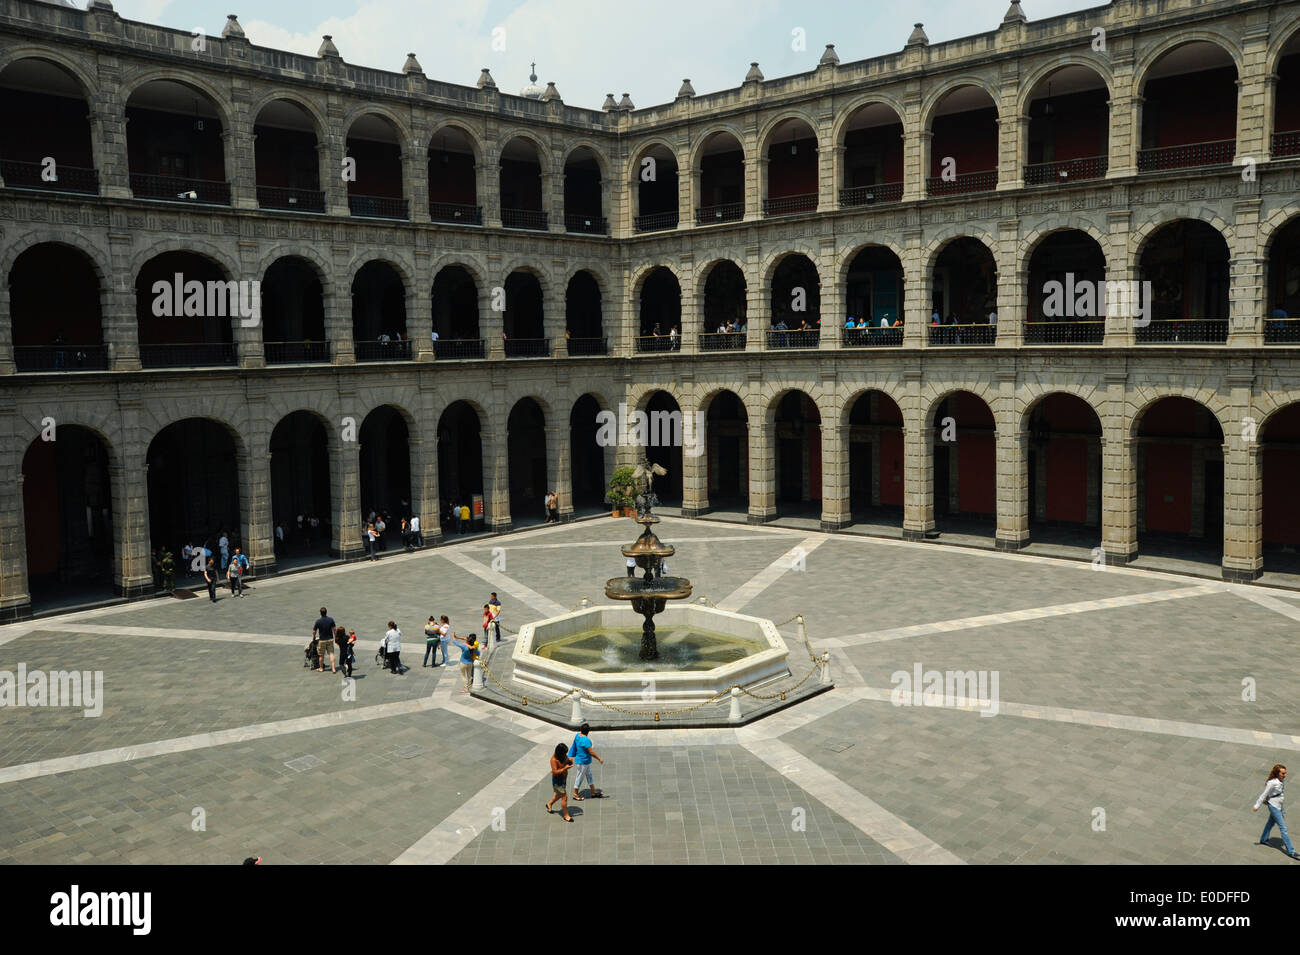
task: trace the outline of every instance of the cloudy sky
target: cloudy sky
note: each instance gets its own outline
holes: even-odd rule
[[[901,50],[914,22],[923,22],[931,43],[995,29],[1009,7],[1009,0],[659,0],[628,3],[590,0],[263,0],[242,12],[234,2],[218,7],[208,0],[113,0],[121,16],[190,31],[220,32],[228,12],[235,12],[253,44],[314,55],[324,34],[331,34],[345,61],[359,65],[399,71],[409,50],[415,52],[429,77],[472,86],[483,66],[488,66],[501,89],[516,93],[527,81],[530,60],[537,60],[540,83],[554,81],[566,103],[599,109],[606,92],[629,93],[638,108],[671,101],[685,76],[700,94],[740,85],[751,61],[757,60],[768,79],[813,69],[826,43],[834,43],[843,62]],[[1026,15],[1035,20],[1099,5],[1086,0],[1022,0]],[[795,30],[803,30],[807,48],[798,51]]]

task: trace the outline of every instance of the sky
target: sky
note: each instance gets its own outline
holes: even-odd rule
[[[932,43],[997,29],[1009,6],[1009,0],[721,0],[658,0],[624,3],[596,0],[263,0],[239,20],[252,44],[315,56],[323,34],[331,34],[345,62],[399,72],[408,52],[414,52],[429,78],[474,86],[483,67],[488,67],[501,90],[514,93],[528,83],[529,63],[536,60],[540,86],[554,81],[565,103],[599,109],[606,93],[629,93],[637,108],[672,102],[683,79],[689,77],[698,95],[739,86],[753,60],[769,80],[814,69],[827,43],[833,43],[843,63],[901,50],[915,22],[922,22]],[[125,18],[184,30],[220,34],[228,12],[240,12],[232,2],[219,7],[207,0],[113,0],[116,11]],[[1022,8],[1031,21],[1100,5],[1098,0],[1023,0]]]

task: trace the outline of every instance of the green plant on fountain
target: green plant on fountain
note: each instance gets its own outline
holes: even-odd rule
[[[635,468],[629,466],[619,466],[613,471],[604,500],[616,511],[621,511],[634,505]]]
[[[642,463],[634,470],[629,468],[631,479],[644,484],[634,499],[637,515],[634,520],[643,526],[643,532],[634,543],[621,549],[624,556],[634,559],[638,568],[644,571],[643,578],[627,577],[610,578],[606,584],[606,595],[613,599],[630,601],[634,611],[644,617],[639,659],[654,660],[659,658],[653,617],[664,609],[667,600],[688,598],[692,592],[691,582],[685,578],[663,576],[663,560],[675,553],[675,548],[661,542],[651,529],[651,525],[659,523],[660,519],[653,514],[653,506],[659,502],[652,489],[653,478],[667,474],[665,469],[643,457]]]

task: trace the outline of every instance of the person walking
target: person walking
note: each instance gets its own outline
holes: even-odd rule
[[[232,555],[232,560],[239,562],[241,574],[246,576],[250,573],[251,563],[248,557],[242,553],[242,547],[236,546]],[[243,588],[241,584],[241,595]]]
[[[561,802],[562,817],[565,822],[574,822],[568,810],[567,779],[569,769],[573,766],[573,762],[567,758],[567,747],[561,742],[556,747],[549,761],[553,794],[551,800],[545,804],[547,814],[553,814],[553,805],[557,800]]]
[[[488,604],[491,611],[491,623],[495,629],[495,642],[501,642],[501,631],[500,618],[502,611],[502,606],[499,600],[496,592],[491,592]],[[484,643],[487,643],[486,627]]]
[[[415,547],[419,548],[423,547],[420,519],[418,515],[413,515],[410,520],[410,533]]]
[[[437,667],[437,651],[440,644],[440,635],[438,621],[434,615],[430,615],[424,629],[426,640],[426,650],[421,667],[429,666],[429,662],[431,655],[433,660],[433,667]]]
[[[349,633],[341,626],[336,626],[334,633],[334,641],[338,649],[339,668],[342,669],[346,678],[351,678],[355,659],[353,648],[356,639],[355,632]]]
[[[211,603],[212,602],[217,602],[216,593],[217,570],[214,559],[209,557],[205,566],[204,575]]]
[[[439,644],[443,658],[443,665],[449,665],[449,657],[448,652],[451,639],[451,630],[448,615],[443,615],[440,617],[439,630]]]
[[[384,640],[384,646],[389,667],[394,675],[402,675],[402,667],[400,659],[401,641],[401,633],[395,622],[390,620]]]
[[[315,640],[318,657],[318,665],[313,672],[322,672],[326,654],[328,653],[331,664],[331,672],[337,672],[334,650],[334,636],[336,624],[333,618],[329,616],[326,607],[322,606],[319,611],[319,616],[312,629],[312,635]]]
[[[473,664],[478,655],[478,645],[476,639],[472,634],[467,636],[463,642],[453,633],[452,638],[455,645],[461,649],[460,667],[465,684],[465,689],[461,690],[460,694],[468,694],[472,688]]]
[[[592,766],[592,758],[603,764],[603,759],[592,749],[589,736],[590,728],[588,723],[583,722],[569,750],[569,755],[573,758],[576,765],[576,771],[573,798],[578,801],[585,801],[579,794],[584,776],[588,784],[591,798],[603,798],[603,793],[595,787]]]
[[[1268,845],[1268,837],[1275,824],[1279,829],[1285,853],[1293,859],[1300,859],[1292,844],[1285,821],[1284,808],[1284,793],[1287,770],[1284,765],[1276,764],[1272,767],[1263,791],[1255,802],[1252,811],[1258,811],[1262,802],[1266,806],[1270,815],[1260,838],[1260,844]]]
[[[460,521],[466,532],[472,532],[471,510],[467,504],[462,503],[460,510]]]
[[[242,569],[237,559],[232,557],[227,568],[227,579],[231,591],[232,597],[242,597]]]
[[[368,525],[366,532],[366,538],[369,554],[369,561],[374,562],[377,560],[376,553],[376,546],[378,538],[378,534],[375,524],[372,523]]]

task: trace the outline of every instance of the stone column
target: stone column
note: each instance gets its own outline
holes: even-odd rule
[[[317,145],[320,162],[320,181],[327,213],[334,216],[350,216],[347,185],[342,176],[342,163],[345,153],[345,141],[341,135],[336,136],[322,130],[321,139]]]
[[[767,178],[767,157],[758,155],[758,144],[754,142],[752,150],[747,149],[744,168],[745,180],[744,192],[745,200],[744,221],[754,221],[763,219],[763,202]]]
[[[436,436],[431,432],[427,437],[410,435],[409,442],[412,476],[411,514],[419,516],[421,524],[421,534],[427,546],[441,541],[439,473]]]
[[[264,449],[268,446],[268,436],[264,433],[256,431],[244,437],[249,447],[238,454],[239,487],[239,503],[244,517],[241,528],[240,543],[251,563],[253,573],[260,578],[275,575],[277,563],[274,548],[274,523],[272,515],[271,486],[271,454]]]
[[[686,196],[685,200],[687,211],[687,217],[679,220],[679,228],[693,228],[697,225],[696,218],[696,211],[701,203],[701,188],[700,184],[702,172],[699,167],[690,167],[687,175],[680,179],[686,190]]]
[[[13,349],[11,300],[9,282],[0,282],[0,375],[11,375],[16,373],[16,368]]]
[[[999,224],[999,237],[995,262],[997,270],[996,308],[998,317],[998,326],[995,339],[997,346],[1014,348],[1022,345],[1024,340],[1024,327],[1027,316],[1026,293],[1028,278],[1027,262],[1022,262],[1022,254],[1018,220],[1005,220]]]
[[[1138,442],[1121,429],[1112,427],[1104,430],[1101,442],[1103,462],[1102,511],[1102,546],[1107,564],[1120,566],[1130,563],[1138,557],[1137,508],[1139,489],[1136,481]]]
[[[512,529],[510,505],[508,446],[506,426],[502,424],[498,430],[482,430],[481,436],[485,482],[484,496],[485,522],[487,530],[493,533],[505,533]]]
[[[1246,446],[1234,435],[1223,445],[1225,470],[1222,578],[1229,581],[1250,582],[1263,574],[1262,531],[1263,491],[1262,480],[1262,457],[1259,446],[1253,442]]]
[[[998,423],[996,438],[996,495],[997,525],[995,546],[999,550],[1020,550],[1030,543],[1027,470],[1028,458],[1028,436],[1013,424],[1009,415],[1004,415]],[[1013,395],[1014,381],[1004,383],[1003,405],[1010,405],[1007,395]],[[1043,462],[1039,461],[1039,468],[1044,471]]]
[[[418,254],[413,287],[408,291],[406,299],[406,332],[412,343],[412,356],[417,362],[432,362],[434,358],[431,335],[433,326],[432,307],[432,284],[427,274],[425,256]]]
[[[551,279],[546,281],[543,287],[543,337],[550,340],[550,356],[560,358],[567,357],[568,353],[565,335],[567,325],[565,305],[565,290],[558,281]]]
[[[367,551],[362,536],[363,529],[360,496],[360,445],[358,441],[338,441],[332,450],[331,463],[331,487],[336,507],[333,522],[332,554],[342,560],[360,559]]]
[[[27,569],[24,487],[24,477],[21,472],[22,461],[29,443],[23,431],[24,425],[11,407],[0,411],[0,436],[4,438],[0,445],[8,450],[0,459],[0,624],[30,617],[31,611]]]
[[[101,56],[98,63],[101,88],[89,101],[92,154],[98,178],[100,195],[109,198],[131,198],[125,105],[118,97],[118,85],[120,74],[115,57]]]
[[[262,368],[266,366],[263,335],[263,320],[264,316],[260,315],[255,323],[251,319],[245,320],[241,315],[233,315],[228,320],[231,326],[232,338],[236,348],[236,357],[240,368]],[[250,271],[246,274],[256,274]]]
[[[1105,321],[1104,346],[1115,348],[1132,348],[1135,343],[1135,323],[1139,321],[1149,323],[1151,319],[1150,313],[1140,319],[1130,314],[1125,314],[1124,310],[1108,306]],[[1138,280],[1139,274],[1135,262],[1129,261],[1129,254],[1127,250],[1122,253],[1123,258],[1118,261],[1107,260],[1106,283],[1128,283]],[[1127,233],[1119,240],[1127,244]],[[1112,248],[1116,245],[1113,239]]]
[[[565,226],[564,189],[564,175],[560,173],[544,172],[541,176],[541,198],[543,211],[546,215],[548,231],[553,234],[563,234],[566,230]]]
[[[421,140],[416,137],[404,150],[401,158],[403,171],[403,188],[404,196],[408,201],[408,219],[413,222],[424,223],[431,222],[429,199],[428,164],[428,148],[420,146]]]
[[[143,454],[127,453],[114,456],[114,462],[109,467],[109,475],[114,538],[113,583],[115,593],[126,598],[136,597],[152,592],[154,585],[150,556],[151,551],[147,478],[148,466],[143,459]],[[186,569],[181,566],[182,558],[178,552],[175,556],[179,578]]]
[[[837,531],[852,523],[850,490],[850,444],[847,423],[836,395],[833,405],[822,412],[821,434],[822,452],[822,510],[820,522],[821,529],[825,531]],[[873,460],[873,465],[878,467],[877,462]]]
[[[1237,163],[1246,158],[1254,159],[1258,163],[1267,162],[1271,151],[1270,124],[1272,99],[1271,79],[1266,70],[1269,40],[1269,30],[1267,21],[1254,24],[1242,24],[1241,51],[1242,65],[1238,79],[1237,127],[1235,134]]]
[[[493,360],[503,360],[505,356],[503,335],[504,329],[504,312],[493,309],[493,287],[504,287],[504,278],[502,278],[499,285],[488,274],[490,278],[478,288],[479,300],[480,334],[485,341],[485,356]]]
[[[705,417],[699,414],[700,408],[697,395],[682,395],[680,402],[683,420],[682,486],[683,490],[682,517],[697,517],[709,510],[709,495],[708,450],[713,437],[708,431]]]
[[[222,134],[226,178],[230,182],[232,207],[238,209],[258,209],[256,193],[255,140],[253,118],[248,115],[246,102],[238,102],[231,111],[229,128],[223,129]],[[237,94],[243,99],[247,96],[247,90],[238,90]]]
[[[114,273],[113,283],[101,289],[103,339],[107,348],[110,371],[139,371],[141,367],[138,326],[136,314],[136,294],[131,266],[132,240],[130,236],[110,236],[110,252]]]
[[[841,276],[833,271],[830,275],[832,281],[823,283],[820,290],[820,323],[819,350],[839,351],[842,346],[842,329],[845,318],[844,295],[846,290]],[[834,270],[834,256],[826,256]],[[902,316],[895,316],[904,318],[904,333],[906,330],[906,319]]]
[[[904,346],[911,348],[925,347],[928,343],[928,330],[932,307],[931,300],[932,296],[933,276],[931,270],[926,267],[926,251],[920,246],[921,234],[918,229],[905,234],[905,247],[902,262],[904,270]]]
[[[681,353],[689,355],[698,353],[700,337],[703,328],[704,286],[706,279],[697,280],[692,254],[684,254],[681,259],[685,280],[680,280],[682,289],[682,310],[679,346]]]
[[[749,491],[747,519],[749,523],[764,523],[776,518],[775,446],[775,423],[769,419],[760,397],[746,403],[748,430]]]
[[[1099,479],[1099,472],[1101,464],[1101,437],[1089,437],[1087,443],[1086,509],[1085,520],[1087,527],[1099,527],[1100,521],[1101,489]],[[1040,469],[1044,475],[1044,485],[1039,491],[1039,498],[1045,513],[1046,495],[1045,477],[1046,471],[1045,462],[1040,461]]]
[[[846,148],[842,143],[832,143],[826,150],[830,157],[829,162],[830,168],[829,179],[822,179],[819,201],[819,210],[833,211],[841,208],[840,193],[844,179],[843,167]]]
[[[838,204],[835,190],[836,146],[829,138],[829,129],[819,131],[817,136],[818,148],[818,166],[817,187],[818,199],[816,211],[820,213],[834,211]]]
[[[934,465],[934,431],[931,423],[927,422],[921,387],[921,373],[919,369],[904,370],[907,393],[903,402],[904,499],[903,540],[917,541],[938,536],[935,526],[933,469]]]
[[[1234,203],[1234,246],[1230,263],[1229,318],[1229,345],[1243,347],[1259,347],[1263,345],[1265,321],[1271,310],[1268,294],[1266,249],[1259,237],[1261,199],[1257,192],[1237,199]],[[1258,182],[1243,184],[1243,189],[1256,189]]]
[[[483,161],[476,169],[476,195],[482,206],[483,227],[490,229],[502,229],[500,194],[500,156],[499,147],[490,139],[485,146]],[[490,137],[495,131],[490,128],[487,132]]]
[[[929,170],[929,146],[931,135],[928,130],[919,129],[920,117],[916,116],[905,119],[904,146],[904,154],[903,201],[919,201],[926,197],[926,180]]]
[[[325,334],[331,348],[333,364],[355,364],[355,353],[353,337],[353,324],[351,311],[352,297],[345,277],[340,276],[338,280],[326,283],[323,292],[323,306]]]
[[[1017,85],[1010,85],[1006,90],[1001,107],[1002,118],[997,119],[999,147],[998,176],[997,191],[1018,190],[1024,188],[1022,156],[1028,137],[1028,116],[1015,115],[1015,97],[1019,91]]]

